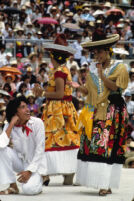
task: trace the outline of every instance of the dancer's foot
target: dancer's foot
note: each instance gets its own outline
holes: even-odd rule
[[[18,188],[16,184],[17,183],[14,183],[10,185],[10,187],[5,190],[1,191],[0,190],[0,195],[5,195],[14,194],[18,194],[19,192]]]
[[[50,180],[49,176],[43,176],[43,185],[48,186],[50,181]]]
[[[99,196],[106,196],[107,194],[107,190],[105,189],[100,189],[99,194]]]
[[[73,183],[74,173],[71,173],[73,174],[63,175],[64,179],[63,185],[73,185]]]

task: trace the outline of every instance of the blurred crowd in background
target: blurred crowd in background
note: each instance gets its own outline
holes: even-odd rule
[[[100,0],[96,2],[92,0],[93,1],[67,0],[69,1],[55,0],[33,0],[29,1],[25,0],[0,0],[0,68],[4,66],[10,66],[19,69],[21,73],[21,76],[7,71],[1,73],[0,84],[0,128],[2,129],[5,122],[5,112],[6,106],[9,100],[19,95],[25,95],[28,101],[28,106],[33,116],[41,117],[43,107],[46,101],[45,97],[40,97],[37,88],[46,89],[48,84],[49,77],[49,73],[52,67],[48,56],[48,52],[44,50],[44,43],[53,41],[58,33],[64,33],[69,43],[76,51],[76,53],[68,59],[66,65],[70,69],[73,81],[83,85],[86,81],[86,75],[89,71],[89,67],[93,59],[93,55],[86,50],[82,48],[81,43],[86,40],[90,40],[93,32],[97,28],[104,30],[108,34],[113,34],[118,33],[120,36],[120,42],[112,49],[113,59],[121,60],[128,59],[130,60],[125,64],[129,74],[130,80],[127,88],[123,94],[126,103],[129,116],[128,135],[128,148],[126,154],[126,167],[134,167],[134,86],[134,0],[119,0],[115,2],[114,0],[108,1]],[[73,102],[78,113],[79,113],[84,104],[84,99],[85,99],[78,89],[73,90]]]

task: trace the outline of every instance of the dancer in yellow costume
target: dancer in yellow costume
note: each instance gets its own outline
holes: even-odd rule
[[[122,91],[127,87],[128,83],[128,74],[126,68],[124,64],[118,61],[111,59],[111,46],[119,40],[119,35],[117,34],[106,36],[106,34],[100,30],[96,29],[92,36],[92,41],[87,41],[82,44],[83,47],[88,49],[94,53],[95,60],[89,67],[89,72],[86,79],[86,86],[76,86],[87,95],[86,104],[79,117],[78,124],[78,128],[81,129],[81,137],[80,148],[78,154],[78,166],[77,170],[76,179],[77,183],[89,187],[99,188],[99,196],[105,196],[112,193],[111,189],[119,187],[120,176],[123,162],[125,158],[124,155],[126,148],[127,130],[128,116],[125,103],[122,97]]]
[[[45,48],[50,52],[51,61],[54,67],[51,71],[49,77],[49,81],[47,90],[44,95],[46,97],[47,101],[44,109],[42,118],[44,122],[45,126],[45,133],[46,137],[45,146],[45,154],[47,167],[46,175],[64,174],[64,185],[72,184],[73,180],[74,173],[76,172],[77,154],[80,143],[80,139],[79,135],[76,130],[76,123],[78,118],[76,111],[72,102],[72,87],[66,83],[71,82],[71,75],[65,64],[68,57],[74,53],[75,53],[74,49],[67,45],[66,39],[64,34],[59,34],[56,39],[54,44],[48,44],[50,43],[45,44]]]

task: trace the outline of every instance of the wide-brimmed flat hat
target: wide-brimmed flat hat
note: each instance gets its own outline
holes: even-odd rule
[[[13,82],[15,79],[15,75],[11,73],[7,73],[3,76],[4,80],[5,80],[10,77],[12,80]]]
[[[106,36],[107,35],[103,32],[99,30],[97,30],[93,33],[92,38],[92,40],[89,40],[85,42],[81,43],[82,47],[90,49],[103,48],[110,47],[116,43],[119,39],[119,34],[114,34]]]
[[[43,45],[46,50],[52,51],[65,53],[71,55],[75,54],[76,51],[70,46],[68,44],[66,40],[65,34],[58,34],[54,42],[55,43],[44,43]]]
[[[30,60],[33,56],[37,56],[36,52],[31,52],[28,57]]]

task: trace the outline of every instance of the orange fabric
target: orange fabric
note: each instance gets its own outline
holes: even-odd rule
[[[76,123],[78,119],[77,113],[72,102],[71,101],[59,100],[48,100],[44,108],[42,119],[43,119],[45,126],[46,135],[46,139],[45,144],[46,150],[55,147],[75,146],[79,146],[80,144],[80,137],[78,133],[77,135],[76,128]],[[55,91],[55,84],[54,75],[56,71],[52,70],[50,74],[49,80],[48,87],[47,91]],[[66,82],[67,81],[71,81],[71,75],[69,70],[64,66],[61,67],[57,69],[57,71],[61,71],[67,74]],[[71,87],[65,83],[64,94],[64,96],[71,96],[72,94],[72,87]]]

